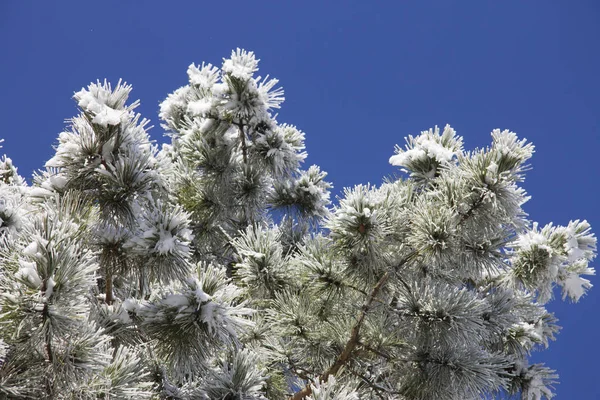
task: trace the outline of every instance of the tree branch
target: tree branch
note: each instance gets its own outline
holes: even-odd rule
[[[49,327],[46,327],[44,334],[44,345],[48,362],[52,365],[54,362],[54,356],[52,348],[52,338]],[[51,369],[48,369],[46,372],[44,382],[45,380],[46,392],[49,397],[53,397],[54,387],[52,378]],[[49,317],[50,319],[49,303],[49,299],[46,299],[43,309],[42,313],[43,325],[50,324]],[[41,290],[44,297],[47,290],[47,279],[43,279]]]
[[[348,368],[349,372],[361,379],[362,383],[363,382],[374,390],[376,395],[381,399],[384,400],[386,399],[381,395],[381,392],[387,393],[391,393],[386,389],[384,388],[372,381],[368,378],[358,372],[353,370],[352,368]]]
[[[360,330],[365,318],[378,294],[390,278],[392,272],[396,270],[408,262],[417,252],[413,251],[398,264],[386,272],[379,280],[371,292],[368,298],[363,305],[359,316],[351,331],[350,337],[345,346],[342,352],[335,361],[320,377],[320,382],[327,382],[330,375],[336,375],[339,370],[349,361],[356,347],[359,343],[359,336]],[[309,383],[304,388],[293,395],[289,400],[301,400],[313,393]]]
[[[243,160],[244,164],[247,164],[247,153],[246,136],[243,128],[243,124],[241,122],[237,124],[236,124],[239,130],[241,143],[242,147]]]

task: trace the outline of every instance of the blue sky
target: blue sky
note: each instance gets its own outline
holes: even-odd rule
[[[404,144],[404,136],[449,122],[465,139],[466,148],[487,145],[493,128],[510,129],[536,144],[536,150],[524,188],[534,197],[525,207],[534,221],[567,224],[570,219],[587,219],[599,233],[600,155],[600,3],[594,0],[562,1],[350,1],[237,1],[219,2],[197,1],[49,1],[5,0],[0,3],[0,138],[5,138],[2,151],[8,154],[27,178],[52,155],[52,147],[66,120],[77,113],[72,93],[98,78],[116,82],[121,78],[134,85],[133,98],[143,101],[139,111],[156,126],[150,133],[156,141],[164,141],[157,116],[158,104],[173,90],[187,83],[186,69],[191,62],[219,64],[236,46],[254,51],[261,60],[261,72],[279,78],[287,97],[277,120],[295,124],[307,134],[308,163],[321,165],[339,192],[342,188],[365,182],[378,183],[396,170],[387,163],[395,144]],[[556,300],[549,304],[564,328],[549,349],[533,357],[558,370],[561,376],[557,391],[559,399],[600,399],[598,380],[600,286],[575,305]]]

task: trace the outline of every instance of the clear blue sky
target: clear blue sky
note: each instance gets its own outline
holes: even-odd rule
[[[465,138],[466,148],[487,145],[493,128],[511,129],[537,146],[525,187],[534,198],[525,206],[533,220],[563,224],[574,218],[588,219],[596,233],[600,232],[599,190],[600,176],[600,4],[597,0],[493,1],[264,1],[50,1],[2,0],[0,8],[0,138],[5,138],[4,149],[27,178],[51,156],[53,145],[66,120],[77,112],[71,94],[93,80],[106,78],[115,83],[121,77],[134,86],[133,97],[143,101],[139,111],[156,126],[151,132],[155,140],[164,141],[157,117],[158,104],[170,92],[187,83],[186,69],[191,62],[219,64],[236,46],[255,51],[261,61],[261,72],[279,78],[287,98],[277,120],[295,124],[307,134],[308,161],[328,171],[337,193],[344,187],[366,182],[377,183],[395,171],[386,161],[405,135],[449,123]],[[550,304],[564,328],[549,350],[534,356],[559,371],[561,378],[557,390],[559,399],[600,399],[598,364],[600,360],[600,284],[577,305],[554,301]]]

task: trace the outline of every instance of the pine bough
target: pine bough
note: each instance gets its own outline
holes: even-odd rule
[[[189,84],[170,94],[160,107],[160,116],[171,141],[160,149],[148,138],[147,122],[134,111],[139,102],[127,103],[131,85],[95,82],[73,95],[81,111],[59,136],[56,152],[29,186],[5,156],[0,164],[0,398],[68,399],[72,398],[263,399],[476,399],[515,393],[528,400],[552,398],[551,386],[558,375],[543,365],[528,363],[530,352],[548,345],[560,327],[544,306],[559,287],[563,298],[577,302],[592,285],[584,276],[595,273],[588,265],[595,255],[596,241],[586,221],[576,220],[565,226],[540,226],[528,220],[521,206],[529,199],[520,185],[535,147],[508,131],[493,130],[490,147],[466,152],[461,139],[449,125],[410,136],[389,160],[406,174],[377,186],[361,185],[346,190],[336,206],[330,206],[327,176],[316,165],[304,170],[304,134],[293,125],[279,124],[272,115],[285,98],[275,79],[257,77],[258,62],[253,53],[237,49],[219,68],[209,64],[188,67]]]

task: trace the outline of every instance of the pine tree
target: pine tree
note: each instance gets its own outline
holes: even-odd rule
[[[494,130],[489,148],[465,151],[462,140],[450,126],[407,137],[405,148],[399,147],[389,161],[402,171],[379,186],[361,185],[345,190],[337,205],[331,206],[326,174],[316,166],[300,169],[306,157],[303,131],[277,121],[274,112],[285,99],[276,79],[257,77],[258,61],[253,53],[238,49],[218,67],[208,64],[188,67],[189,84],[171,93],[160,107],[160,119],[171,142],[160,149],[148,138],[148,122],[134,112],[139,102],[128,103],[131,85],[94,82],[73,95],[81,111],[59,136],[56,153],[29,186],[6,156],[0,162],[0,398],[319,399],[474,399],[513,393],[527,400],[550,398],[557,373],[543,365],[528,363],[531,352],[547,346],[560,327],[545,306],[559,286],[563,299],[577,302],[592,285],[584,276],[595,273],[588,263],[595,257],[596,240],[587,221],[574,220],[566,226],[540,225],[529,220],[522,207],[529,197],[520,186],[535,147],[509,131]]]

